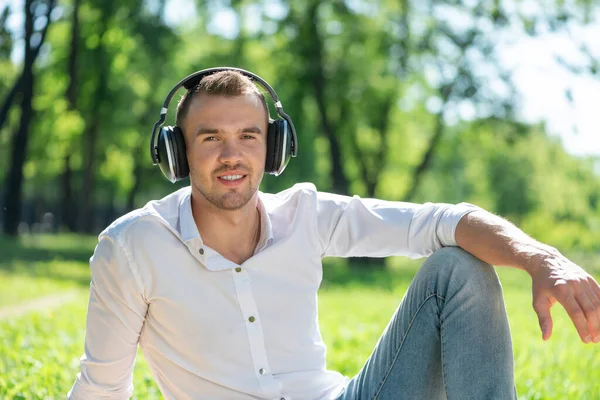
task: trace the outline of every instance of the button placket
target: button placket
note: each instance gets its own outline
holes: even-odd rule
[[[252,362],[254,366],[260,387],[266,394],[271,392],[271,396],[277,393],[280,389],[280,385],[270,373],[270,367],[267,359],[267,355],[264,340],[264,334],[260,322],[257,308],[254,297],[252,293],[251,281],[246,271],[241,267],[236,267],[232,269],[232,277],[240,307],[241,315],[246,321],[246,330],[250,347],[250,353]]]

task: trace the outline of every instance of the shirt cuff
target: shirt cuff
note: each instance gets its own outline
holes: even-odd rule
[[[446,247],[451,246],[457,247],[457,243],[455,237],[456,227],[461,218],[471,212],[481,210],[481,208],[469,203],[463,202],[449,207],[444,211],[438,224],[436,233],[442,245]]]

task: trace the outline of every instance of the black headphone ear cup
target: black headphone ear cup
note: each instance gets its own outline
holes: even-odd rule
[[[185,142],[182,131],[177,127],[166,126],[161,128],[158,139],[159,166],[163,174],[173,183],[179,180],[185,179],[189,174],[189,168],[187,160]]]
[[[270,120],[267,136],[267,154],[265,166],[265,172],[276,176],[282,173],[289,161],[291,156],[291,132],[287,121],[283,119]]]
[[[175,126],[172,133],[173,139],[173,146],[175,157],[174,163],[176,172],[177,180],[183,180],[189,176],[189,165],[187,159],[185,139],[183,133],[179,127]]]
[[[279,158],[279,147],[280,135],[278,121],[276,120],[270,120],[268,125],[267,136],[267,147],[265,165],[265,172],[271,174],[277,171],[276,163]]]

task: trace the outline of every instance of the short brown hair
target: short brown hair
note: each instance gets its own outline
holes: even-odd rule
[[[249,94],[254,94],[259,98],[265,110],[268,122],[269,116],[269,112],[265,97],[253,82],[247,77],[239,72],[231,70],[225,70],[203,77],[195,86],[188,90],[181,98],[177,106],[176,115],[176,123],[181,129],[192,99],[196,94],[201,93],[217,96],[234,97]]]

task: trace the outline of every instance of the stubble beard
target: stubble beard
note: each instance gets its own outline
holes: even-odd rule
[[[230,189],[224,193],[218,193],[215,191],[209,191],[199,183],[199,179],[194,179],[194,174],[191,175],[193,185],[200,195],[206,199],[211,204],[220,210],[229,211],[235,211],[244,207],[252,198],[259,188],[254,185],[248,174],[248,185],[246,186],[234,189]]]

